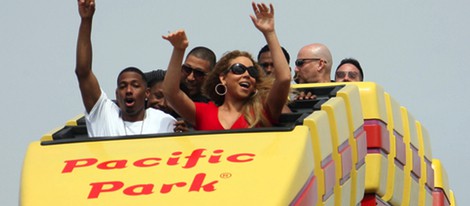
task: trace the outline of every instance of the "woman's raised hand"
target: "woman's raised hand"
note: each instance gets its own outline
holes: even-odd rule
[[[260,30],[262,33],[273,32],[274,30],[274,9],[272,4],[269,4],[269,8],[265,3],[256,3],[252,2],[252,6],[254,13],[254,15],[250,15],[251,18],[256,28]]]

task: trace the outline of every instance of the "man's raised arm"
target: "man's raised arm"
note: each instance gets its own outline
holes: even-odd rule
[[[85,108],[87,112],[90,112],[93,107],[98,100],[101,94],[100,87],[98,81],[92,71],[92,49],[91,38],[92,22],[93,16],[95,9],[95,4],[94,0],[78,0],[78,4],[79,12],[81,19],[78,38],[77,42],[76,65],[75,72],[77,76],[82,97]]]

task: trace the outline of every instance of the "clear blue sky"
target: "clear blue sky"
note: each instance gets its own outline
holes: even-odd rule
[[[470,51],[470,29],[468,22],[470,18],[470,2],[461,0],[457,1],[420,0],[416,1],[379,1],[373,0],[357,1],[275,0],[274,4],[276,12],[276,27],[281,42],[294,60],[301,46],[311,43],[320,42],[326,44],[332,52],[335,67],[343,57],[356,57],[363,65],[366,81],[373,81],[379,84],[414,115],[429,131],[432,141],[433,157],[441,160],[449,175],[450,186],[460,204],[470,202],[470,198],[466,193],[470,141],[466,132],[469,124],[470,109],[467,105],[470,100],[467,90],[470,86],[467,76]],[[2,68],[1,93],[1,125],[2,143],[0,147],[2,165],[1,170],[0,199],[3,205],[17,205],[22,161],[29,143],[39,139],[44,134],[62,125],[67,120],[84,111],[74,73],[75,49],[79,20],[76,0],[46,2],[25,0],[21,1],[5,1],[0,8],[0,64]],[[206,1],[97,1],[93,34],[94,57],[93,68],[103,89],[110,95],[114,94],[116,76],[121,69],[128,66],[136,66],[145,71],[160,68],[166,68],[171,51],[169,43],[161,39],[161,35],[179,28],[186,28],[191,47],[202,45],[212,48],[219,58],[224,52],[235,49],[246,50],[254,54],[265,44],[263,37],[253,26],[249,18],[251,11],[251,1],[210,0]]]

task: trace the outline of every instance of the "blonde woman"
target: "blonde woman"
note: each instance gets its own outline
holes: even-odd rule
[[[291,79],[289,67],[280,46],[274,27],[274,9],[272,5],[252,3],[253,10],[255,14],[250,16],[255,27],[263,34],[272,53],[274,66],[273,78],[267,78],[262,70],[255,62],[252,56],[247,52],[235,50],[227,53],[218,61],[213,70],[208,74],[203,89],[204,94],[211,98],[212,102],[206,103],[194,103],[179,87],[181,72],[181,65],[185,51],[189,43],[184,31],[180,30],[163,37],[173,45],[173,51],[164,83],[164,94],[170,104],[181,116],[198,130],[213,130],[236,129],[270,126],[278,121],[281,111],[287,100],[287,96],[290,90],[290,83]]]

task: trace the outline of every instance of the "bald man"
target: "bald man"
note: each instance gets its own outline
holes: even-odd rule
[[[322,83],[331,82],[331,78],[330,76],[332,65],[332,56],[329,50],[325,45],[318,43],[314,43],[302,47],[298,53],[297,58],[295,62],[295,69],[296,77],[295,81],[298,83]]]
[[[297,60],[295,62],[295,74],[294,81],[297,83],[325,83],[332,82],[330,75],[332,66],[332,56],[329,50],[325,45],[318,43],[314,43],[305,46],[300,49],[297,56]],[[310,93],[312,92],[305,93],[302,91],[294,98],[299,100],[304,99],[315,99],[317,95]]]

